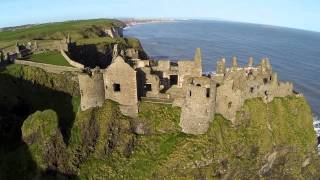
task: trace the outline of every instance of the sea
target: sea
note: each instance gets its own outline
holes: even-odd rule
[[[253,57],[255,64],[259,64],[262,58],[269,57],[274,71],[277,72],[280,80],[293,82],[296,91],[304,94],[311,106],[315,117],[320,115],[320,32],[315,32],[288,28],[266,25],[222,21],[196,20],[186,20],[171,22],[144,24],[140,24],[126,28],[124,33],[127,36],[139,38],[143,47],[149,56],[154,59],[169,59],[173,61],[188,59],[193,59],[195,48],[199,47],[202,49],[203,65],[204,71],[209,72],[215,71],[216,67],[216,61],[224,57],[230,66],[232,56],[237,56],[239,65],[246,65],[249,57]]]

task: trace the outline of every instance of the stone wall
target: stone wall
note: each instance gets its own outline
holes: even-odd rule
[[[137,92],[137,75],[135,70],[131,66],[127,64],[121,56],[118,56],[110,66],[105,70],[104,75],[104,84],[106,92],[104,98],[112,100],[120,104],[120,109],[124,114],[133,117],[137,117],[138,109],[137,105],[138,101]]]
[[[262,59],[261,64],[256,67],[252,67],[252,59],[249,59],[248,67],[241,68],[237,67],[236,59],[233,59],[233,67],[225,69],[225,73],[222,74],[223,71],[219,65],[219,70],[220,74],[213,76],[212,79],[219,83],[219,87],[217,88],[216,107],[216,112],[235,123],[237,110],[238,112],[244,104],[245,100],[253,98],[261,98],[266,103],[270,102],[276,97],[282,97],[294,94],[293,93],[293,85],[290,83],[286,83],[278,82],[277,74],[272,72],[272,68],[269,61],[266,59]],[[221,61],[217,63],[221,66]]]
[[[81,73],[78,75],[80,91],[81,99],[81,111],[86,110],[91,108],[100,106],[104,103],[105,97],[103,74],[97,69],[98,70],[93,70],[92,74],[90,75],[85,73]]]
[[[137,75],[137,79],[138,81],[137,83],[138,87],[138,91],[139,97],[150,97],[157,98],[159,97],[160,89],[160,79],[157,75],[153,74],[152,75],[151,68],[149,67],[142,67],[136,69],[138,77]]]
[[[277,73],[272,72],[272,68],[268,59],[263,59],[259,65],[254,67],[252,58],[250,58],[248,64],[244,67],[238,67],[237,57],[232,57],[232,66],[227,69],[225,59],[217,62],[217,72],[208,76],[202,75],[201,54],[200,49],[196,49],[194,61],[180,61],[176,64],[169,61],[158,61],[156,64],[151,61],[142,61],[138,59],[131,60],[132,68],[121,56],[117,56],[109,67],[103,71],[103,77],[99,74],[94,72],[92,76],[84,75],[79,75],[80,87],[82,95],[81,105],[83,109],[99,106],[103,103],[104,99],[109,99],[119,103],[121,112],[125,115],[136,118],[138,113],[138,98],[146,98],[151,101],[158,102],[165,102],[169,101],[174,106],[181,107],[180,125],[183,132],[191,134],[202,134],[208,131],[209,124],[214,118],[215,113],[220,114],[231,121],[236,124],[236,115],[241,109],[245,101],[252,98],[262,98],[265,103],[269,103],[276,97],[283,97],[293,94],[293,85],[290,83],[283,83],[278,81]]]
[[[48,72],[59,74],[63,73],[64,72],[79,72],[81,71],[77,68],[72,67],[60,66],[48,64],[34,62],[21,60],[14,60],[14,63],[17,64],[27,65],[40,68]]]
[[[190,134],[201,134],[206,133],[209,127],[209,123],[214,119],[215,109],[216,85],[213,81],[205,77],[200,78],[192,78],[188,79],[189,82],[185,99],[184,103],[182,106],[180,120],[180,126],[183,132]]]
[[[222,86],[221,84],[217,89],[216,104],[216,113],[218,113],[225,117],[225,118],[230,120],[234,122],[235,120],[236,115],[236,111],[240,110],[241,107],[244,101],[243,100],[241,96],[241,92],[240,90],[232,89],[233,84],[233,80],[229,80],[231,81],[225,81]]]
[[[73,60],[69,58],[69,57],[62,48],[60,51],[62,56],[65,58],[68,63],[74,67],[81,69],[84,69],[84,65]]]
[[[179,79],[178,82],[178,86],[182,86],[182,85],[184,81],[187,77],[201,77],[202,75],[202,61],[201,52],[200,48],[197,48],[195,54],[195,56],[194,61],[188,61],[182,60],[184,61],[178,61],[178,75]]]

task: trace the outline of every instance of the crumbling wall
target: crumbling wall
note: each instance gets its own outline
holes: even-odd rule
[[[244,103],[246,99],[257,98],[261,98],[266,103],[270,102],[276,97],[282,97],[294,94],[293,93],[293,85],[290,83],[286,83],[278,82],[277,74],[272,72],[272,68],[270,62],[266,59],[261,60],[261,64],[256,67],[252,67],[253,62],[250,57],[247,67],[241,68],[237,67],[237,63],[235,58],[233,58],[233,64],[232,68],[227,69],[223,75],[221,66],[224,62],[222,61],[218,62],[219,66],[219,74],[211,78],[215,80],[219,79],[219,86],[217,89],[216,112],[235,123],[236,116],[236,112],[240,110]],[[221,77],[223,79],[221,82]]]
[[[132,117],[137,117],[138,109],[138,98],[142,97],[151,98],[167,99],[172,101],[172,105],[181,107],[180,125],[183,132],[191,134],[203,134],[209,129],[209,123],[213,120],[215,112],[232,121],[236,125],[236,113],[240,110],[247,99],[256,98],[262,98],[265,103],[271,102],[276,97],[282,97],[293,94],[293,85],[290,83],[283,83],[278,81],[277,74],[272,72],[272,68],[268,59],[263,59],[259,66],[253,67],[253,59],[250,58],[248,64],[244,67],[238,67],[237,57],[233,57],[231,68],[226,68],[224,59],[218,61],[217,68],[217,72],[208,77],[202,75],[201,56],[200,49],[197,48],[194,61],[179,61],[177,65],[166,61],[159,61],[156,66],[149,66],[151,61],[145,61],[133,60],[132,64],[136,71],[120,56],[116,57],[108,68],[104,70],[103,77],[94,73],[92,77],[79,75],[80,88],[83,97],[81,103],[82,109],[98,106],[106,99],[109,99],[119,103],[121,112],[126,115]],[[100,98],[102,94],[105,98]],[[95,90],[98,94],[93,93]],[[176,79],[173,83],[172,79]]]
[[[203,78],[191,78],[191,82],[188,86],[184,104],[182,106],[180,120],[179,124],[183,132],[191,134],[201,134],[206,133],[209,127],[209,123],[213,120],[215,112],[216,84],[208,78],[201,77]],[[202,79],[206,79],[206,81],[200,80]]]
[[[137,75],[135,70],[131,66],[127,64],[121,56],[118,56],[110,66],[105,70],[104,75],[105,96],[106,99],[109,99],[119,103],[120,105],[120,109],[122,113],[128,116],[136,117],[138,112],[137,102],[138,104],[137,81]]]
[[[40,68],[48,72],[59,74],[61,74],[65,72],[79,72],[80,70],[78,68],[63,66],[49,64],[34,62],[30,61],[18,60],[14,60],[14,64],[18,64],[31,66]]]
[[[228,80],[230,81],[225,81],[223,85],[221,85],[217,88],[216,103],[216,113],[220,114],[233,122],[235,121],[236,113],[242,106],[243,102],[243,100],[241,96],[241,91],[236,89],[232,89],[233,85],[233,80]]]
[[[159,71],[166,72],[170,70],[170,61],[168,60],[160,60],[158,61],[157,62],[157,66],[154,66],[153,68],[155,71]]]
[[[192,77],[201,77],[202,75],[202,61],[201,52],[200,48],[197,48],[196,51],[194,59],[194,61],[178,61],[178,74],[179,78],[178,83],[179,86],[183,86],[182,85],[187,76]]]
[[[91,75],[84,73],[80,73],[79,76],[78,74],[81,99],[81,111],[86,110],[90,108],[103,106],[102,105],[105,99],[105,92],[104,87],[103,74],[98,70],[94,70]]]
[[[137,85],[138,85],[139,96],[146,97],[158,98],[159,97],[160,89],[160,79],[158,75],[152,74],[151,68],[149,67],[142,67],[136,69],[138,73],[138,81]]]
[[[62,56],[65,58],[68,63],[74,67],[81,69],[84,69],[84,65],[73,60],[69,58],[69,57],[62,48],[60,51]]]

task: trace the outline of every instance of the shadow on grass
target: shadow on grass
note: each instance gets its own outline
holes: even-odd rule
[[[16,116],[21,122],[18,123],[20,128],[23,122],[28,116],[36,111],[43,111],[48,109],[52,109],[57,113],[59,120],[59,127],[61,131],[64,138],[65,143],[68,143],[70,136],[70,132],[75,118],[75,114],[73,104],[73,99],[71,95],[67,93],[54,90],[34,83],[30,81],[28,81],[5,74],[0,74],[0,104],[2,112],[7,112]]]
[[[67,145],[70,137],[70,132],[74,122],[75,114],[72,100],[72,96],[66,93],[53,90],[49,88],[35,84],[33,82],[11,76],[2,72],[5,67],[0,67],[0,179],[34,179],[33,175],[40,171],[41,176],[47,178],[61,177],[59,176],[75,179],[72,175],[66,175],[56,171],[41,171],[32,157],[27,145],[22,140],[22,135],[21,128],[25,119],[31,114],[38,110],[43,111],[48,109],[52,109],[57,113],[59,120],[59,127],[63,136],[63,140]]]
[[[79,62],[80,63],[85,65],[85,67],[96,68],[94,67],[99,66],[101,68],[105,68],[107,67],[111,64],[112,60],[112,49],[113,45],[110,45],[106,46],[104,52],[99,51],[96,45],[92,44],[87,44],[85,45],[74,45],[70,47],[70,54],[71,58]]]
[[[16,180],[24,179],[28,180],[41,179],[66,179],[75,180],[80,179],[76,175],[70,174],[62,173],[56,170],[42,170],[37,164],[33,158],[27,144],[21,141],[18,146],[11,151],[6,151],[0,150],[0,179],[18,179]]]

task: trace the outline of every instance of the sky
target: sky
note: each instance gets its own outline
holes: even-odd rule
[[[17,26],[17,25],[30,24],[68,20],[102,18],[132,17],[135,18],[181,18],[186,19],[190,18],[197,19],[216,19],[241,22],[245,22],[281,26],[316,31],[320,32],[320,0],[49,0],[0,0],[0,27]]]

